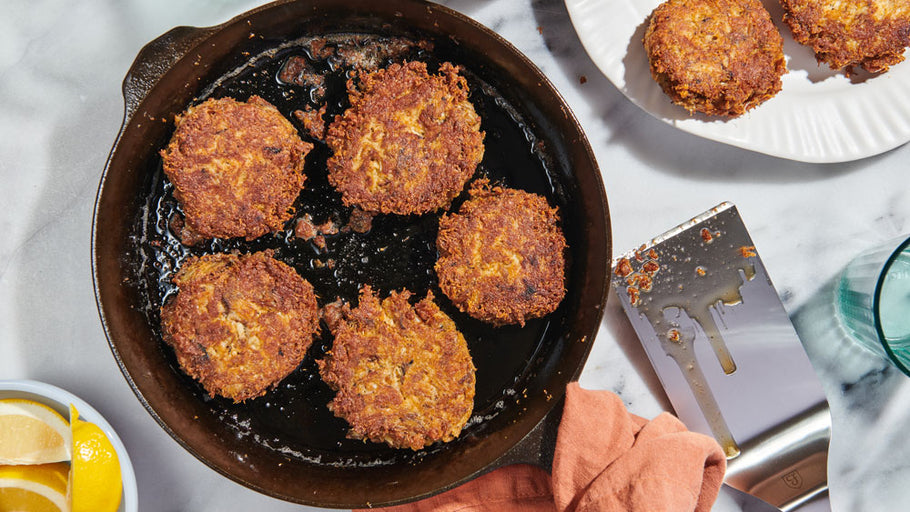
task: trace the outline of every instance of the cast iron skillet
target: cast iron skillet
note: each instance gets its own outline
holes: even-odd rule
[[[102,178],[95,209],[93,232],[93,276],[100,315],[114,356],[141,403],[170,435],[204,463],[241,484],[280,499],[317,506],[347,508],[401,503],[433,495],[502,465],[515,462],[545,463],[551,450],[542,439],[551,438],[567,383],[578,377],[592,345],[606,299],[611,248],[609,214],[599,170],[580,126],[546,77],[510,44],[474,21],[446,8],[416,0],[304,0],[274,2],[212,28],[177,27],[144,47],[124,80],[125,117]],[[523,326],[493,328],[459,313],[436,288],[434,244],[438,215],[376,218],[370,233],[329,236],[326,250],[287,235],[290,230],[252,242],[216,241],[190,250],[177,243],[168,230],[168,217],[178,210],[161,171],[158,152],[172,136],[174,115],[207,96],[260,94],[288,115],[309,101],[305,90],[277,82],[274,74],[286,57],[300,51],[287,43],[311,36],[351,33],[404,37],[432,42],[433,50],[416,55],[433,65],[448,60],[463,67],[486,134],[486,154],[476,176],[544,195],[559,208],[569,248],[565,299],[556,312]],[[322,305],[338,297],[354,299],[358,285],[369,283],[382,294],[406,287],[420,296],[433,289],[442,308],[453,317],[467,339],[478,372],[474,415],[458,440],[416,452],[345,439],[345,425],[324,407],[333,394],[316,375],[314,362],[332,345],[328,335],[318,337],[302,366],[266,396],[239,405],[209,396],[177,367],[172,351],[161,340],[156,310],[171,292],[167,279],[189,253],[259,250],[269,248],[314,284]],[[297,204],[298,214],[311,213],[317,221],[333,218],[343,224],[348,211],[324,180],[327,149],[319,143],[307,162],[308,185]],[[345,107],[343,97],[329,106],[339,111]]]

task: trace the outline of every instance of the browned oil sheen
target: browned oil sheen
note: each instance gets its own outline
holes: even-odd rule
[[[135,223],[137,249],[132,261],[146,305],[145,313],[160,339],[158,309],[176,291],[170,280],[188,255],[233,251],[246,252],[273,249],[277,258],[290,265],[314,286],[321,306],[340,298],[355,302],[359,288],[367,283],[383,297],[393,290],[409,289],[420,298],[432,289],[442,310],[452,317],[467,340],[478,371],[474,413],[461,436],[466,437],[482,432],[488,420],[520,402],[524,379],[529,379],[550,329],[563,329],[564,307],[542,319],[531,320],[522,328],[515,326],[495,328],[460,313],[438,289],[434,268],[436,256],[435,241],[440,212],[421,216],[380,215],[374,218],[370,231],[362,233],[341,229],[337,234],[325,235],[325,248],[293,236],[295,220],[309,214],[316,225],[331,219],[338,227],[347,224],[351,211],[328,183],[326,169],[329,151],[323,142],[310,136],[292,112],[325,104],[327,122],[348,107],[345,83],[354,73],[344,59],[313,52],[313,42],[323,38],[308,38],[284,45],[252,59],[249,64],[227,74],[196,99],[230,96],[241,101],[256,93],[274,105],[297,127],[303,139],[316,145],[306,159],[306,186],[295,204],[296,213],[281,232],[249,242],[239,239],[215,239],[190,248],[182,245],[170,228],[170,220],[181,213],[171,185],[159,167],[147,183],[141,217]],[[207,395],[198,384],[181,372],[170,349],[162,341],[161,348],[175,372],[238,437],[247,437],[288,457],[321,464],[370,466],[416,461],[440,446],[413,453],[402,451],[390,455],[387,447],[346,439],[346,422],[334,417],[325,406],[334,395],[317,374],[316,363],[331,347],[331,338],[325,325],[300,367],[265,396],[239,404]],[[471,72],[470,63],[452,62],[461,66],[471,91],[470,100],[481,117],[486,150],[475,176],[545,196],[553,206],[565,208],[567,193],[550,172],[551,160],[546,147],[516,108],[493,87]],[[291,57],[302,58],[324,78],[324,89],[278,80],[282,69]],[[397,59],[421,59],[433,73],[444,59],[417,41],[409,51],[389,56],[370,54],[383,66]],[[355,35],[358,42],[381,42],[381,36]],[[339,45],[353,35],[336,35],[328,42]],[[574,229],[566,229],[568,244],[572,246]],[[465,192],[451,205],[454,210],[466,197]]]

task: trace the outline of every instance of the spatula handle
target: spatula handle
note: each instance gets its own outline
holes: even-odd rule
[[[827,402],[822,402],[790,420],[743,443],[741,455],[728,461],[728,465],[725,482],[735,488],[758,497],[786,512],[794,509],[827,490],[827,456],[831,430],[831,417]]]

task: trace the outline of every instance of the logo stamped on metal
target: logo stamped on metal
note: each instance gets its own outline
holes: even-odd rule
[[[786,474],[781,477],[785,484],[789,487],[793,489],[798,489],[802,487],[803,481],[801,476],[797,469]]]

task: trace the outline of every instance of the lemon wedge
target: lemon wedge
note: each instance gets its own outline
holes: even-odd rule
[[[81,420],[75,407],[70,404],[70,417],[73,445],[69,495],[73,512],[114,512],[119,508],[122,492],[122,477],[118,456],[110,440],[96,424]]]
[[[0,511],[35,512],[67,512],[69,508],[67,502],[67,474],[69,470],[69,464],[59,462],[50,464],[30,465],[18,465],[0,466]]]
[[[71,433],[69,424],[66,419],[50,407],[34,401],[22,399],[0,399],[0,464],[40,464],[65,461],[70,460]]]

